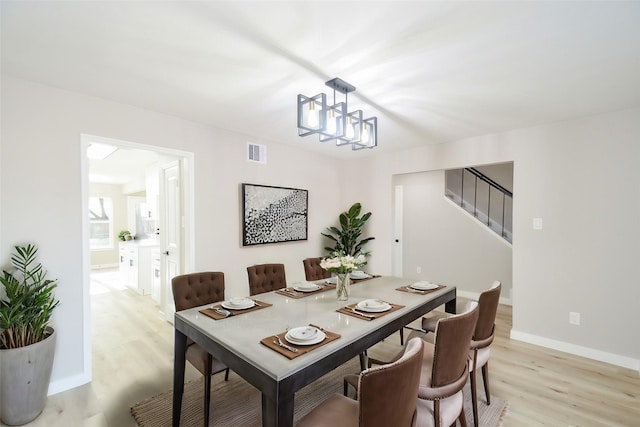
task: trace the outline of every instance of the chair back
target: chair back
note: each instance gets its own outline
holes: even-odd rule
[[[474,331],[478,316],[478,303],[472,302],[469,310],[464,313],[440,319],[436,325],[432,372],[431,387],[442,387],[455,382],[464,376],[466,380],[468,356],[471,340]]]
[[[249,285],[250,295],[255,295],[279,289],[286,287],[286,280],[284,264],[261,264],[247,267]]]
[[[364,370],[360,375],[358,390],[359,414],[359,425],[370,427],[409,426],[415,425],[416,417],[416,406],[424,346],[424,342],[419,338],[415,338],[409,341],[401,358],[394,362]]]
[[[171,282],[176,312],[203,305],[224,300],[225,284],[223,272],[196,272],[173,277]]]
[[[473,336],[473,341],[482,341],[493,337],[495,321],[501,290],[501,285],[500,281],[495,281],[491,288],[481,293],[478,302],[479,310],[479,314],[475,329]],[[488,341],[485,346],[491,344]]]
[[[304,269],[305,273],[305,277],[307,281],[313,281],[325,279],[331,277],[331,273],[320,266],[320,263],[322,259],[320,256],[315,258],[307,258],[303,260]]]

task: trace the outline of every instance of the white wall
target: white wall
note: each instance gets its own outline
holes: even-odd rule
[[[500,280],[503,286],[502,296],[506,300],[510,294],[512,279],[512,247],[499,236],[454,204],[444,196],[445,181],[444,170],[398,175],[393,178],[394,185],[401,185],[403,189],[403,227],[406,231],[402,237],[403,253],[403,277],[421,279],[456,286],[460,295],[476,297],[496,280]],[[421,273],[417,273],[417,267],[421,267]]]
[[[245,162],[246,140],[244,136],[146,110],[3,76],[1,90],[2,113],[0,183],[0,263],[6,262],[14,244],[33,241],[39,245],[41,260],[52,276],[61,282],[55,295],[62,301],[53,318],[53,325],[59,333],[51,389],[57,391],[86,382],[90,374],[90,358],[82,351],[90,337],[82,305],[88,310],[88,254],[82,254],[82,226],[86,213],[81,194],[81,152],[80,135],[84,133],[194,153],[195,235],[195,270],[224,270],[228,295],[246,294],[248,290],[246,267],[255,263],[284,262],[289,280],[304,279],[302,257],[322,255],[321,230],[335,223],[340,209],[339,161],[278,144],[252,140],[267,145],[269,163],[265,166]],[[309,189],[309,241],[245,248],[240,245],[240,186],[242,182]]]
[[[363,203],[377,214],[371,220],[370,231],[376,238],[372,245],[374,256],[371,269],[384,274],[391,273],[392,212],[389,208],[393,200],[392,177],[397,174],[453,168],[472,165],[514,161],[513,316],[512,337],[640,370],[640,333],[635,327],[640,306],[640,286],[637,269],[638,245],[640,238],[640,169],[637,164],[640,159],[640,108],[636,108],[572,121],[529,128],[396,153],[363,161],[357,175],[367,177],[371,184],[369,192],[351,188],[353,195],[360,195]],[[582,324],[578,326],[568,324],[570,310],[581,313]],[[543,230],[533,231],[532,218],[543,218]]]

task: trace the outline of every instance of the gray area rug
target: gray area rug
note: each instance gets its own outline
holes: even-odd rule
[[[261,393],[232,371],[228,382],[224,382],[223,375],[213,376],[212,383],[211,413],[210,426],[235,426],[242,427],[261,426]],[[338,368],[296,393],[294,421],[298,420],[323,400],[334,393],[342,393],[343,376],[348,373],[355,373],[359,371],[359,362],[355,359]],[[171,427],[172,409],[172,392],[168,391],[138,403],[131,408],[131,412],[139,427]],[[186,427],[200,427],[203,423],[203,379],[185,383],[183,400],[181,426]],[[500,426],[508,407],[507,401],[496,396],[492,396],[492,403],[487,407],[482,386],[478,390],[479,397],[478,408],[481,427],[489,427]],[[468,425],[473,426],[473,421],[469,385],[468,383],[464,391],[465,413]]]

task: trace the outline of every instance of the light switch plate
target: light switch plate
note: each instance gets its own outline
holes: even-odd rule
[[[543,219],[541,218],[533,218],[533,229],[536,230],[542,230],[543,228]]]

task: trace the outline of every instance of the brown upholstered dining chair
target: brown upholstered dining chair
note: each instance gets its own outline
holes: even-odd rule
[[[172,289],[176,312],[224,300],[225,283],[223,272],[198,272],[176,276],[172,280]],[[196,343],[188,339],[185,357],[204,377],[204,423],[205,427],[209,424],[211,386],[211,376],[225,370],[225,381],[228,381],[229,368]]]
[[[467,359],[469,346],[478,315],[478,310],[476,302],[469,302],[467,312],[442,319],[437,324],[434,343],[425,341],[419,384],[417,408],[417,427],[444,426],[454,425],[457,418],[463,427],[467,426],[464,412],[462,390],[467,381],[468,373],[468,366]],[[348,375],[344,378],[345,395],[349,384],[358,390],[359,384],[355,379],[356,375]],[[408,338],[409,343],[416,338],[425,338],[426,334],[420,331],[412,331]],[[380,364],[389,363],[370,358],[370,364]],[[401,356],[400,352],[392,361]]]
[[[490,355],[490,346],[494,339],[495,327],[495,322],[501,290],[501,282],[495,281],[489,289],[482,292],[478,300],[479,315],[470,345],[469,356],[470,385],[472,397],[472,403],[474,422],[474,426],[478,427],[478,407],[476,379],[476,375],[477,369],[482,369],[482,375],[487,405],[490,405],[490,391],[489,386],[488,363]],[[438,320],[446,315],[444,313],[422,318],[422,328],[427,332],[434,332]]]
[[[305,277],[307,281],[314,281],[319,280],[326,279],[331,277],[331,273],[320,266],[320,263],[322,259],[320,256],[315,258],[307,258],[303,260],[303,264],[305,273]]]
[[[417,403],[418,388],[424,343],[420,338],[408,342],[406,350],[399,359],[389,364],[374,367],[364,370],[357,376],[358,382],[358,392],[357,401],[338,394],[334,394],[321,403],[301,419],[297,426],[302,427],[326,426],[337,427],[383,427],[394,426],[407,427],[415,425],[417,417],[416,407]]]
[[[287,286],[286,282],[285,269],[284,264],[260,264],[247,267],[249,285],[250,295],[255,295],[283,288]]]

